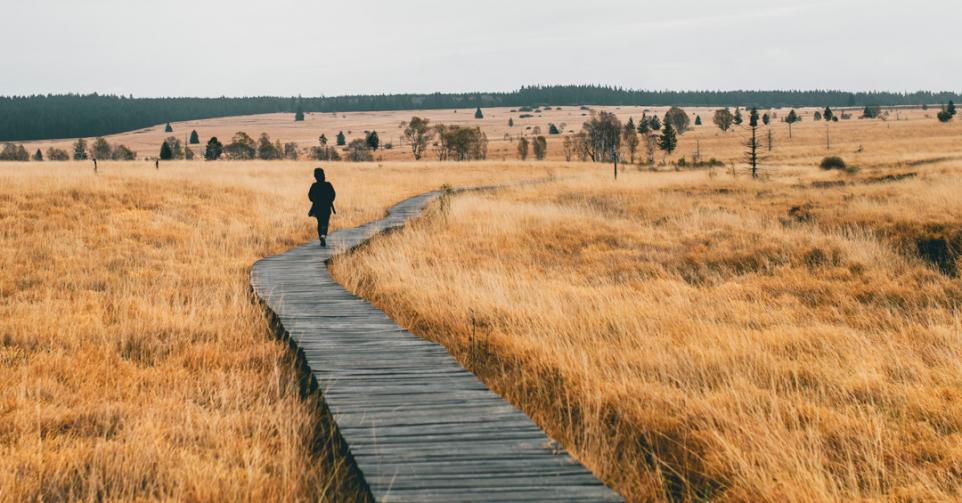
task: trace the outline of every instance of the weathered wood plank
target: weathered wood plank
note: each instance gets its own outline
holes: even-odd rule
[[[377,501],[449,502],[454,501],[618,501],[622,500],[550,439],[528,417],[489,390],[450,355],[445,348],[419,338],[401,328],[378,309],[345,290],[330,277],[325,264],[331,257],[357,246],[381,231],[401,226],[408,219],[419,214],[438,193],[434,192],[413,197],[395,205],[384,219],[351,229],[339,230],[330,236],[328,249],[311,243],[257,262],[251,270],[251,284],[256,294],[280,321],[281,326],[305,357],[368,489]]]

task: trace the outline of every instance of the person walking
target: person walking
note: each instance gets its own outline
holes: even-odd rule
[[[331,214],[336,212],[333,203],[336,196],[335,190],[332,184],[326,181],[325,173],[323,169],[319,167],[314,170],[315,181],[311,186],[309,190],[308,197],[312,204],[308,214],[309,217],[313,217],[317,219],[317,228],[319,241],[322,247],[326,247],[326,239],[328,231]]]

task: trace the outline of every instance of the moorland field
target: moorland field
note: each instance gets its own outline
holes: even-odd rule
[[[375,161],[414,160],[409,146],[404,143],[402,124],[415,116],[429,119],[432,125],[439,124],[478,127],[488,136],[488,160],[508,161],[517,158],[517,139],[521,136],[532,138],[540,134],[547,138],[548,146],[546,160],[565,160],[561,144],[564,135],[579,131],[592,112],[606,111],[615,114],[624,124],[630,118],[637,122],[643,115],[663,117],[668,107],[593,107],[589,110],[569,106],[539,108],[529,112],[508,108],[483,109],[483,119],[474,119],[474,109],[329,113],[307,113],[303,122],[295,122],[292,114],[268,114],[171,123],[173,133],[166,133],[164,123],[145,129],[104,137],[112,144],[124,144],[136,152],[138,159],[157,158],[161,144],[172,135],[201,155],[207,140],[213,136],[226,144],[236,132],[244,132],[256,139],[263,132],[280,143],[295,142],[304,151],[318,144],[318,139],[323,133],[333,147],[337,132],[343,132],[347,143],[354,139],[364,138],[367,131],[377,131],[382,144],[392,143],[393,148],[374,152]],[[839,151],[856,150],[859,145],[916,135],[929,141],[952,135],[958,130],[935,121],[936,109],[906,108],[886,108],[888,120],[858,120],[863,109],[836,109],[838,114],[852,114],[852,119],[831,123],[829,138]],[[697,148],[705,160],[714,157],[723,162],[741,162],[744,136],[735,129],[723,133],[711,122],[715,108],[684,107],[690,117],[691,129],[683,135],[673,158],[691,157]],[[792,126],[792,141],[788,142],[789,126],[783,121],[791,109],[759,110],[771,114],[775,158],[787,163],[798,157],[812,158],[823,154],[826,138],[825,122],[813,121],[814,114],[821,110],[812,108],[797,109],[803,121]],[[51,146],[71,151],[72,139],[22,142],[30,154],[40,148],[44,153]],[[190,133],[197,130],[201,144],[188,146]],[[555,124],[562,134],[549,135],[549,124]],[[425,152],[425,160],[435,159],[431,148]],[[695,127],[695,117],[701,117],[703,124]],[[804,136],[796,141],[795,131]],[[640,146],[638,156],[645,150]]]
[[[262,308],[251,300],[248,274],[252,262],[310,239],[315,231],[305,216],[312,163],[166,163],[160,172],[147,162],[103,163],[99,176],[79,163],[0,163],[0,501],[151,499],[201,501],[349,499],[340,481],[341,465],[330,459],[315,395],[302,396],[301,379],[290,348],[271,334]],[[327,172],[340,191],[334,228],[372,221],[399,199],[447,184],[454,186],[518,180],[530,171],[496,163],[472,166],[433,163],[416,165],[331,166]]]
[[[509,110],[485,110],[484,127],[491,143],[488,162],[403,162],[411,153],[398,143],[372,163],[324,163],[339,192],[335,228],[371,221],[393,202],[429,189],[550,178],[550,183],[448,197],[405,230],[378,239],[332,264],[336,277],[416,333],[443,344],[488,385],[520,407],[604,480],[633,501],[684,499],[811,501],[854,499],[946,500],[962,497],[962,324],[960,287],[962,126],[936,122],[933,110],[891,110],[887,119],[815,122],[809,109],[792,130],[776,119],[758,180],[748,176],[744,162],[745,129],[723,132],[710,123],[711,110],[687,109],[705,122],[683,135],[673,156],[657,155],[657,167],[624,166],[616,182],[609,164],[564,162],[557,137],[549,139],[547,161],[516,161],[514,143],[502,136],[551,122],[579,130],[585,111],[563,106],[508,129]],[[71,499],[350,499],[337,457],[327,452],[317,394],[303,394],[291,350],[272,336],[262,310],[250,299],[247,274],[253,261],[312,238],[305,197],[314,161],[235,161],[152,162],[102,162],[99,175],[85,162],[0,164],[0,500]],[[415,112],[311,114],[300,124],[288,114],[174,123],[175,132],[230,137],[237,130],[313,146],[319,133],[394,131]],[[151,155],[166,135],[161,127],[108,138]],[[675,165],[697,149],[723,166],[686,170]],[[437,123],[474,122],[471,110],[423,113]],[[826,155],[839,155],[858,169],[825,171],[817,166]],[[614,111],[624,120],[643,111],[627,107]]]

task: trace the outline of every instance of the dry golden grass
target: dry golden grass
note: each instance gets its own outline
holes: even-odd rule
[[[217,136],[226,144],[236,131],[244,131],[256,139],[261,132],[267,132],[275,140],[297,142],[301,148],[317,145],[318,137],[324,133],[332,144],[338,131],[343,131],[349,140],[362,137],[365,131],[376,130],[383,143],[394,143],[394,149],[377,151],[376,157],[388,161],[409,161],[413,159],[410,148],[402,144],[400,124],[415,115],[429,118],[432,122],[481,127],[489,139],[489,159],[501,161],[516,159],[516,138],[520,135],[533,136],[537,127],[547,136],[549,122],[563,127],[566,133],[579,130],[590,112],[572,106],[563,106],[560,110],[547,108],[529,118],[521,119],[522,112],[511,112],[510,108],[484,109],[485,117],[481,121],[473,118],[474,109],[327,113],[308,114],[304,122],[293,122],[293,114],[269,114],[211,119],[173,123],[174,133],[164,133],[164,124],[106,137],[112,143],[124,143],[137,152],[139,158],[156,157],[163,139],[173,134],[186,145],[190,131],[197,129],[203,143],[211,136]],[[826,122],[813,121],[814,109],[798,109],[805,120],[794,125],[791,140],[788,125],[779,121],[788,113],[788,109],[768,110],[777,116],[771,128],[775,150],[769,154],[768,162],[783,165],[810,165],[829,153],[840,153],[850,160],[862,166],[882,165],[917,159],[920,153],[938,151],[946,155],[962,157],[962,147],[956,139],[962,134],[962,121],[942,125],[935,118],[935,110],[891,109],[888,120],[857,120],[862,110],[847,110],[854,115],[852,119],[832,123],[826,132]],[[715,108],[684,107],[691,116],[700,115],[704,125],[695,127],[680,138],[678,149],[669,161],[686,157],[690,160],[697,147],[705,161],[713,157],[726,163],[743,161],[744,131],[721,132],[711,121]],[[667,107],[591,107],[614,113],[625,123],[630,117],[637,121],[643,113],[663,117]],[[561,136],[548,136],[548,160],[564,161]],[[29,152],[53,146],[70,150],[71,139],[24,143]],[[832,150],[825,148],[827,131],[831,135]],[[191,146],[196,154],[203,152],[203,144]],[[763,144],[767,145],[767,130],[765,128]],[[509,117],[514,120],[514,127],[508,127]],[[425,159],[434,158],[429,148]],[[664,157],[659,153],[655,157],[659,163]],[[861,145],[863,152],[855,154]]]
[[[879,184],[877,178],[906,168],[867,170],[853,176],[776,165],[769,179],[732,178],[721,170],[674,173],[627,172],[617,183],[601,172],[498,193],[460,195],[400,232],[377,239],[356,253],[336,260],[333,269],[338,280],[379,305],[404,326],[445,345],[493,388],[526,411],[605,480],[634,501],[705,498],[726,501],[824,501],[874,499],[940,501],[962,499],[962,284],[919,255],[918,243],[935,235],[962,244],[962,162],[950,159],[913,167],[917,177]],[[936,138],[914,156],[947,157],[942,138]],[[898,165],[903,144],[892,140],[878,161]]]
[[[289,348],[271,335],[262,310],[249,296],[248,274],[252,262],[314,237],[312,221],[305,218],[312,163],[165,163],[159,172],[149,163],[102,163],[99,176],[80,163],[3,163],[0,172],[0,501],[121,500],[239,501],[349,499],[351,487],[340,459],[330,452],[316,394],[302,395],[301,376]],[[543,176],[543,170],[492,164],[414,164],[333,166],[327,170],[339,193],[334,227],[356,225],[378,217],[392,202],[446,184],[461,186]]]

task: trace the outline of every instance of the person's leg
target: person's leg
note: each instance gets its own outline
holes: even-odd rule
[[[318,225],[319,233],[325,236],[328,234],[329,225],[331,214],[330,210],[321,214],[318,219]]]
[[[327,224],[321,216],[317,214],[317,238],[321,243],[321,247],[326,245],[325,241],[327,237]]]
[[[328,232],[330,216],[330,212],[325,212],[317,215],[317,225],[318,235],[321,246],[326,246],[326,237]]]

